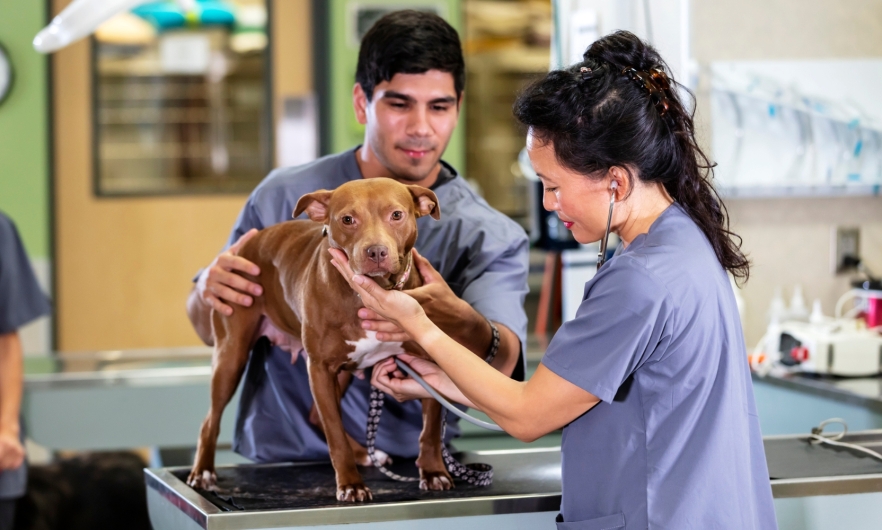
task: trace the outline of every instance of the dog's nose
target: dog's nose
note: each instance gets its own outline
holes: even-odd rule
[[[372,245],[365,250],[370,260],[378,264],[382,261],[387,258],[388,254],[388,250],[386,246],[376,245]]]

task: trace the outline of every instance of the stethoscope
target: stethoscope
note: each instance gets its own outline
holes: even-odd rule
[[[611,195],[610,200],[608,217],[606,230],[605,231],[605,236],[601,242],[601,246],[597,261],[597,268],[598,272],[606,260],[607,248],[611,225],[611,221],[613,213],[616,193],[618,185],[614,179],[610,185]]]

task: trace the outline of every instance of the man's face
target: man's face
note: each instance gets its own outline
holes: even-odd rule
[[[458,120],[459,104],[454,87],[453,75],[439,70],[430,70],[422,74],[395,74],[391,80],[382,82],[375,87],[372,99],[368,101],[359,84],[355,86],[354,99],[356,114],[360,123],[366,125],[366,146],[387,169],[400,180],[406,182],[419,182],[426,178],[437,165],[448,144]]]

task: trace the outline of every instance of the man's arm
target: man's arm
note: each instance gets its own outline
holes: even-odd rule
[[[466,301],[456,296],[441,276],[427,260],[414,250],[414,261],[424,282],[423,286],[406,292],[418,301],[427,315],[439,328],[482,359],[488,354],[492,341],[492,332],[490,324],[486,318]],[[521,343],[516,333],[503,324],[494,322],[499,332],[500,341],[496,355],[491,365],[502,373],[511,376],[520,358]],[[359,311],[359,315],[363,320],[363,328],[377,331],[377,339],[384,341],[404,341],[410,338],[394,324],[387,321],[369,309],[364,308]]]
[[[17,331],[0,335],[0,471],[17,468],[22,464],[25,454],[24,449],[20,441],[20,425],[19,420],[23,381],[23,364],[21,343]]]
[[[215,258],[209,266],[201,271],[188,297],[186,309],[188,316],[197,334],[206,345],[213,346],[213,335],[211,327],[211,311],[216,310],[226,315],[232,314],[233,310],[232,303],[247,307],[253,303],[253,297],[263,294],[261,286],[244,278],[234,271],[240,271],[256,276],[261,272],[255,264],[237,255],[242,246],[259,231],[251,229],[240,237],[235,243]]]

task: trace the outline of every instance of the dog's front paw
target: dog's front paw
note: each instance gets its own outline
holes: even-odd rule
[[[187,485],[195,489],[200,489],[213,491],[217,491],[217,477],[215,472],[210,470],[201,470],[194,468],[191,472],[187,480]]]
[[[454,487],[452,477],[445,471],[425,471],[421,469],[420,472],[420,490],[426,490],[439,491],[453,489]]]
[[[362,483],[356,484],[342,485],[337,487],[337,500],[344,502],[362,502],[372,500],[372,494],[369,488]]]

